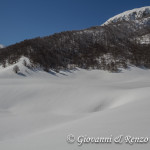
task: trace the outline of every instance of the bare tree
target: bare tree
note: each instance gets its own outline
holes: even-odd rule
[[[23,65],[27,67],[27,63],[26,60],[23,60]]]
[[[17,74],[20,70],[18,66],[16,64],[13,68],[13,71]]]

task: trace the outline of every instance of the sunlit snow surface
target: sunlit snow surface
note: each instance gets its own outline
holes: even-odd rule
[[[104,23],[106,25],[113,22],[124,21],[132,21],[137,20],[138,22],[138,18],[139,19],[144,19],[144,17],[149,17],[150,15],[150,6],[145,7],[139,8],[138,8],[126,11],[111,18]],[[141,20],[139,22],[140,24]]]
[[[70,71],[62,71],[58,73],[51,72],[47,73],[41,70],[31,70],[25,67],[21,63],[17,63],[21,70],[18,75],[12,72],[12,66],[0,70],[0,150],[79,150],[77,149],[86,150],[150,150],[150,142],[146,144],[135,144],[131,145],[123,143],[124,144],[84,144],[79,147],[77,141],[73,144],[67,144],[66,139],[67,135],[72,134],[76,137],[82,135],[86,135],[92,137],[99,137],[124,135],[125,136],[130,135],[136,137],[150,137],[150,70],[133,67],[128,68],[127,70],[123,70],[119,73],[110,73],[106,71],[94,70],[88,70],[78,69]]]

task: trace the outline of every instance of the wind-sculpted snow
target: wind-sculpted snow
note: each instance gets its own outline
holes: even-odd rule
[[[76,141],[72,144],[67,143],[66,139],[68,135],[72,134],[76,138],[80,136],[99,137],[116,137],[120,135],[136,137],[150,137],[149,129],[150,123],[150,100],[149,102],[150,94],[150,70],[133,67],[128,68],[127,70],[123,70],[119,73],[110,73],[106,71],[96,70],[85,70],[77,68],[76,70],[66,71],[62,71],[59,73],[51,72],[47,73],[41,70],[31,70],[21,64],[17,64],[20,68],[20,74],[15,74],[12,70],[13,66],[0,70],[0,141],[0,150],[48,150],[52,149],[59,150],[68,150],[72,149],[76,150],[80,149],[85,150],[90,150],[92,149],[97,150],[101,149],[106,150],[123,150],[127,149],[131,150],[149,150],[150,146],[150,143],[140,144],[135,143],[132,145],[126,143],[120,144],[110,143],[96,144],[92,143],[86,144],[80,141]],[[81,146],[78,146],[80,142]]]

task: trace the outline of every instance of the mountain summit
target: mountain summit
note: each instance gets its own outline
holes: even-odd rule
[[[148,7],[137,8],[132,10],[126,11],[111,18],[104,23],[106,25],[111,24],[109,23],[114,23],[124,21],[133,21],[137,20],[141,21],[139,20],[144,19],[146,18],[150,20],[150,6],[146,6]]]

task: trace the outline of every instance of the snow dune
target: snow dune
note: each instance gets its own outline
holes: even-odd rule
[[[66,139],[67,135],[72,134],[76,137],[83,135],[94,137],[125,135],[150,137],[149,129],[150,125],[150,70],[132,67],[126,70],[123,70],[119,73],[110,73],[106,71],[94,70],[89,71],[81,69],[77,69],[73,71],[63,71],[55,74],[54,72],[48,73],[39,70],[33,71],[25,67],[19,63],[19,66],[21,71],[19,75],[12,73],[12,66],[0,70],[0,150],[48,150],[52,149],[57,150],[75,150],[79,149],[86,150],[100,150],[98,149],[107,150],[127,150],[148,150],[150,147],[150,143],[144,144],[133,144],[132,146],[128,144],[84,144],[80,147],[76,141],[74,144],[67,144]]]

